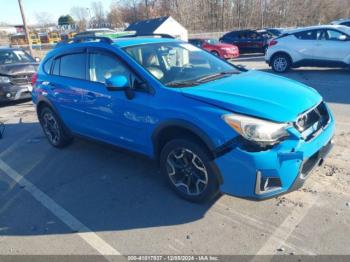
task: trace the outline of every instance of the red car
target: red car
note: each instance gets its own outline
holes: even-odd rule
[[[239,50],[237,46],[231,44],[223,43],[222,43],[215,39],[189,39],[189,42],[194,45],[210,52],[213,54],[225,59],[230,59],[235,58],[239,56]]]

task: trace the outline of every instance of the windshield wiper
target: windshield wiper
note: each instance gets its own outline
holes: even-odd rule
[[[241,72],[237,71],[229,70],[231,71],[225,71],[217,73],[206,75],[197,79],[193,80],[177,81],[173,81],[166,83],[166,86],[173,87],[180,87],[193,86],[201,84],[209,81],[234,74],[238,74]]]
[[[240,74],[240,72],[239,71],[235,71],[231,70],[232,71],[225,71],[208,75],[202,77],[198,79],[196,79],[196,82],[202,83],[213,80],[223,77],[228,76],[234,74]]]
[[[189,81],[173,81],[166,83],[166,86],[171,87],[180,87],[193,86],[201,84],[196,81],[191,80]]]

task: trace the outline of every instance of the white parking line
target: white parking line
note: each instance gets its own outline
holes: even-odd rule
[[[259,255],[272,255],[276,253],[278,248],[280,248],[284,246],[287,240],[294,231],[299,223],[303,220],[313,206],[317,201],[320,195],[314,195],[308,194],[303,197],[304,208],[296,207],[294,208],[291,214],[287,216],[280,226],[276,229],[266,242],[260,249],[252,261],[259,261]],[[324,184],[317,184],[317,191],[321,191],[326,185]],[[304,248],[303,247],[303,252],[308,254],[312,254],[313,252]]]
[[[0,168],[6,175],[12,179],[22,187],[28,192],[39,202],[70,228],[74,231],[93,248],[103,256],[117,255],[121,255],[121,253],[115,249],[106,242],[90,229],[78,220],[66,210],[58,204],[52,199],[33,184],[4,162],[0,158]],[[108,257],[105,258],[109,259]]]

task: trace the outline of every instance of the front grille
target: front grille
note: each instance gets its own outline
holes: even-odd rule
[[[14,85],[26,85],[31,84],[31,82],[32,74],[24,74],[26,75],[21,75],[11,76],[10,78],[10,82]]]
[[[326,106],[324,102],[321,102],[319,105],[312,109],[300,115],[295,123],[295,127],[302,133],[303,138],[307,141],[311,139],[316,136],[322,128],[326,127],[329,122],[330,118],[329,113]]]

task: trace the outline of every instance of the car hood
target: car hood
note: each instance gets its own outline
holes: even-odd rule
[[[14,64],[0,65],[0,74],[3,75],[14,75],[27,74],[34,73],[36,72],[38,67],[38,63],[21,63],[19,64]]]
[[[224,109],[230,111],[242,114],[254,116],[278,122],[284,122],[295,121],[298,115],[322,101],[322,97],[313,89],[299,82],[271,74],[252,70],[240,74],[234,75],[216,80],[197,86],[185,88],[181,90],[183,95]]]

